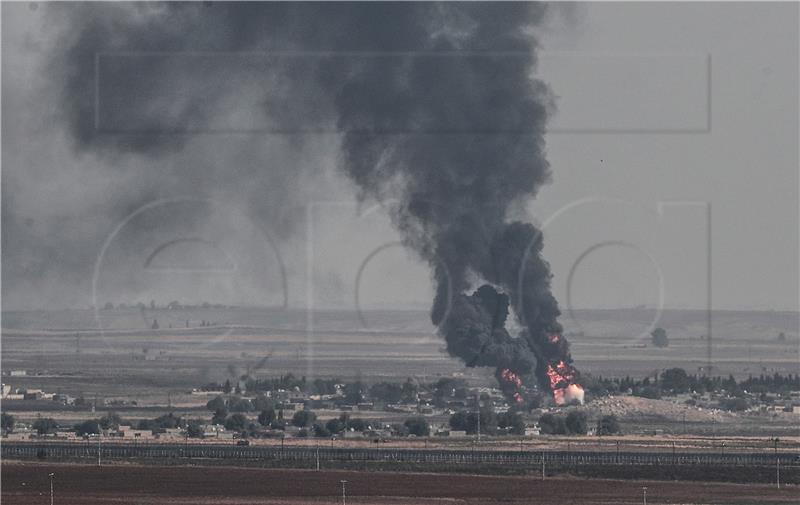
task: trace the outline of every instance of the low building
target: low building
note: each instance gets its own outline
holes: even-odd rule
[[[127,440],[150,439],[154,438],[153,430],[141,430],[133,429],[129,426],[119,426],[118,430],[119,436]]]
[[[44,394],[41,389],[26,389],[23,395],[23,400],[38,400],[43,399]]]

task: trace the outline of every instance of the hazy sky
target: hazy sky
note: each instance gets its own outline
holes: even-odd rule
[[[714,308],[798,309],[798,4],[760,3],[597,3],[560,6],[536,32],[542,47],[537,77],[551,85],[559,112],[551,119],[546,141],[553,177],[535,199],[517,210],[515,217],[545,225],[545,256],[553,268],[553,291],[563,307],[706,307],[709,245]],[[292,307],[353,307],[355,295],[367,307],[428,308],[432,295],[428,267],[394,243],[399,239],[383,209],[368,201],[358,203],[355,187],[335,170],[338,143],[332,134],[306,135],[301,149],[291,135],[226,133],[222,130],[262,127],[248,109],[259,89],[245,74],[229,81],[237,83],[210,110],[216,131],[181,137],[182,146],[165,155],[152,153],[111,156],[91,150],[76,152],[59,108],[58,87],[72,69],[64,67],[58,42],[70,37],[80,16],[63,17],[48,4],[2,3],[2,88],[3,308],[84,307],[97,301],[179,300],[281,305],[285,298]],[[157,104],[169,109],[180,93]],[[201,89],[214,83],[190,82]]]

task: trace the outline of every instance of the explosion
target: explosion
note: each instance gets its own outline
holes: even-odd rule
[[[554,399],[557,405],[565,405],[576,401],[583,405],[584,397],[584,391],[582,387],[575,382],[577,374],[577,370],[571,365],[562,360],[554,364],[548,364],[547,373]]]

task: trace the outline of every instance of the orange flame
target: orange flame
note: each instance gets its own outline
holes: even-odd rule
[[[547,370],[548,376],[556,405],[563,405],[571,401],[576,400],[583,404],[583,388],[574,382],[576,375],[576,370],[562,360],[554,365],[550,364]]]
[[[522,386],[522,381],[520,377],[515,373],[508,369],[503,369],[501,373],[501,378],[507,382],[512,383],[518,388]]]
[[[505,382],[514,386],[518,390],[522,389],[523,385],[522,379],[514,372],[509,369],[503,369],[500,373],[500,379]],[[519,391],[515,391],[512,396],[515,402],[519,404],[524,404],[524,399],[522,395],[521,395]]]
[[[557,344],[560,342],[561,338],[561,336],[557,334],[550,334],[549,336],[548,334],[548,339],[551,344]]]

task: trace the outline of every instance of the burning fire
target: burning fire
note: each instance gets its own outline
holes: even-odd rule
[[[553,393],[554,399],[557,405],[564,405],[571,402],[576,401],[583,404],[584,398],[584,391],[582,387],[574,382],[576,375],[576,371],[573,367],[562,360],[554,365],[550,364],[548,367],[547,374],[550,380],[550,386]]]
[[[517,391],[514,392],[512,396],[517,403],[520,404],[524,403],[524,399],[519,391],[522,387],[522,380],[517,374],[512,371],[508,369],[503,369],[500,374],[501,380],[508,384],[513,386]]]
[[[561,336],[557,334],[549,334],[548,337],[549,342],[554,345],[559,343],[561,339]]]
[[[514,384],[518,388],[522,386],[522,381],[519,376],[515,373],[508,369],[503,369],[501,373],[501,378],[505,381]]]

